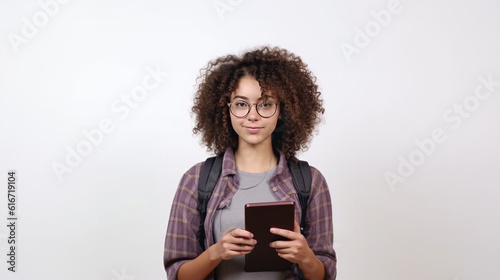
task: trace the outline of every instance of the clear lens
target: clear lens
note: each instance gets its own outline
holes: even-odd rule
[[[231,103],[231,112],[237,117],[243,117],[247,115],[250,110],[248,109],[250,108],[249,104],[243,101],[239,101]]]
[[[265,101],[262,101],[257,104],[257,110],[260,115],[264,117],[269,117],[273,115],[274,113],[276,108],[276,104]]]

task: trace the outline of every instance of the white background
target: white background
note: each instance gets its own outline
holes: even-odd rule
[[[190,114],[197,72],[211,59],[265,44],[283,47],[301,56],[317,77],[326,106],[325,120],[308,151],[298,156],[320,169],[329,183],[333,204],[336,251],[338,255],[338,280],[392,279],[480,280],[499,279],[498,260],[500,228],[499,216],[500,96],[500,2],[490,0],[474,1],[283,1],[198,0],[182,1],[74,1],[50,7],[48,16],[38,1],[0,1],[0,155],[1,188],[0,211],[0,279],[79,279],[127,280],[166,279],[162,263],[164,238],[173,194],[182,175],[190,166],[210,156],[191,132],[194,122]],[[17,231],[16,274],[7,270],[7,170],[17,170]],[[126,116],[112,108],[113,104],[123,106],[121,96],[129,96],[148,74],[147,67],[169,73]],[[94,131],[104,119],[114,127],[78,162],[67,164],[68,151],[86,144],[85,131]],[[427,154],[414,142],[432,138],[433,130],[441,130],[440,143],[427,144]],[[383,10],[396,12],[377,24],[376,18]],[[400,178],[391,187],[385,177],[388,171]],[[69,168],[58,179],[53,164]],[[497,82],[488,89],[481,85],[480,78]],[[347,53],[341,50],[348,45],[357,52]],[[478,86],[482,100],[473,95]],[[359,32],[370,33],[364,42]],[[462,116],[457,110],[464,105]]]

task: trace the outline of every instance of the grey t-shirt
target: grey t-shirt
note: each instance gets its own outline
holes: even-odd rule
[[[229,205],[222,209],[216,211],[214,222],[214,235],[217,243],[225,233],[235,228],[245,228],[244,221],[244,207],[245,203],[278,201],[270,189],[269,180],[277,169],[275,168],[265,173],[249,173],[237,171],[240,183],[238,191],[234,195]],[[256,272],[244,272],[245,256],[238,256],[230,260],[222,261],[215,270],[216,278],[218,280],[236,279],[240,280],[263,279],[283,279],[284,271]]]

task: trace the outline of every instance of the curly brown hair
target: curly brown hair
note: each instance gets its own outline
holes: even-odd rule
[[[196,123],[192,133],[202,133],[202,143],[206,145],[208,149],[219,155],[223,154],[227,148],[238,149],[238,137],[231,124],[228,106],[231,94],[237,88],[239,80],[245,76],[254,77],[259,83],[263,94],[267,91],[279,99],[281,116],[272,136],[273,148],[284,153],[287,160],[293,163],[297,161],[295,155],[297,151],[307,149],[316,126],[321,120],[321,116],[324,112],[323,103],[316,82],[316,78],[307,67],[300,57],[284,49],[276,47],[272,48],[266,46],[247,52],[240,56],[229,55],[218,58],[209,62],[207,66],[200,71],[200,75],[197,79],[198,88],[195,94],[192,112],[196,117]]]

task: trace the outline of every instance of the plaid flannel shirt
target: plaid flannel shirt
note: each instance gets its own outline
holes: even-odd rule
[[[197,240],[197,235],[200,219],[197,209],[198,199],[198,182],[203,162],[195,165],[184,174],[177,189],[171,208],[166,236],[164,252],[164,264],[168,279],[176,280],[178,271],[181,265],[188,261],[194,259],[204,251]],[[327,184],[321,173],[315,168],[311,167],[312,184],[306,219],[309,226],[306,240],[318,259],[325,265],[325,279],[332,280],[336,279],[336,256],[333,246],[333,228],[331,199]],[[208,204],[206,219],[204,225],[206,234],[205,245],[206,249],[215,243],[213,232],[213,223],[216,209],[221,209],[230,203],[233,195],[238,189],[239,181],[236,171],[234,152],[230,148],[224,153],[221,177],[215,187]],[[280,201],[295,201],[295,219],[300,225],[301,213],[300,204],[285,157],[281,154],[276,171],[269,181],[271,190]],[[292,272],[287,274],[287,279],[294,279],[296,275],[295,266]],[[206,279],[214,279],[213,271]]]

